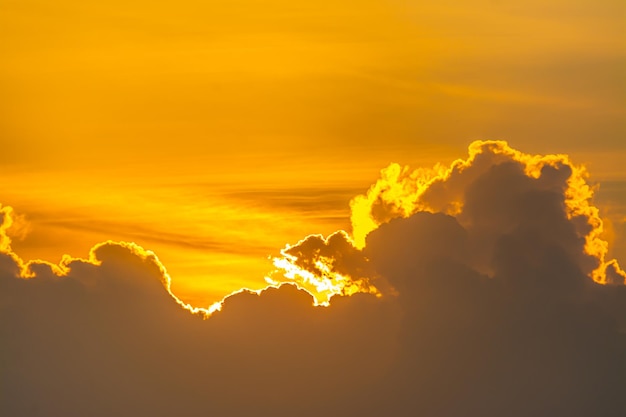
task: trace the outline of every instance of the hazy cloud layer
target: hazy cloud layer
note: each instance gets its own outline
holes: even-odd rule
[[[313,308],[312,295],[289,284],[257,293],[242,291],[225,299],[220,311],[206,320],[187,311],[169,291],[169,275],[154,254],[132,244],[107,242],[93,248],[90,259],[67,258],[58,266],[36,261],[25,265],[11,250],[6,232],[13,212],[2,208],[0,271],[0,333],[1,339],[0,414],[14,416],[232,416],[253,415],[276,416],[528,416],[619,417],[626,414],[626,289],[620,267],[593,248],[599,241],[595,214],[577,181],[576,168],[560,157],[532,168],[532,161],[493,142],[475,148],[473,156],[423,181],[413,174],[411,193],[382,193],[375,186],[362,201],[371,201],[369,217],[375,224],[360,250],[343,232],[325,238],[312,236],[282,251],[296,267],[329,279],[367,279],[383,293],[333,297],[330,307]],[[601,265],[607,286],[594,282],[594,273]],[[387,181],[387,191],[397,183]]]

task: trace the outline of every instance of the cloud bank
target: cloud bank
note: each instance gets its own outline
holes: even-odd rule
[[[243,290],[206,309],[185,305],[170,292],[170,276],[154,254],[130,243],[105,242],[92,249],[89,259],[64,258],[59,266],[40,261],[25,262],[12,252],[9,232],[14,214],[9,207],[0,208],[0,414],[14,416],[204,416],[208,415],[327,416],[621,416],[626,415],[626,275],[615,260],[607,259],[607,245],[602,239],[602,224],[582,167],[572,164],[565,155],[531,156],[512,149],[502,142],[477,142],[471,145],[469,157],[447,166],[413,171],[394,165],[383,171],[381,179],[364,195],[352,200],[353,236],[341,231],[328,237],[310,236],[284,249],[267,281],[272,285],[260,292]]]

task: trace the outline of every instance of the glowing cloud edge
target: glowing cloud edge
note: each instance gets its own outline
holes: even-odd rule
[[[598,260],[598,265],[589,276],[597,283],[607,284],[607,271],[611,269],[626,282],[626,273],[614,258],[607,260],[608,244],[602,237],[603,225],[599,209],[591,203],[595,191],[587,182],[588,174],[584,165],[574,165],[567,154],[530,155],[511,148],[506,141],[474,141],[469,146],[469,158],[456,160],[448,167],[439,164],[430,169],[419,168],[414,170],[394,163],[381,171],[381,178],[363,195],[357,196],[350,201],[351,210],[352,236],[342,229],[326,237],[319,235],[309,235],[293,245],[288,244],[280,251],[281,257],[271,258],[276,269],[265,277],[266,286],[260,289],[241,288],[206,307],[192,306],[178,298],[171,290],[172,278],[155,253],[132,242],[121,242],[107,241],[94,245],[90,250],[88,259],[75,258],[65,254],[58,265],[42,260],[23,261],[11,248],[11,239],[7,233],[12,224],[15,213],[10,206],[0,206],[0,251],[11,257],[19,268],[19,277],[26,279],[34,278],[36,274],[33,270],[38,265],[47,265],[55,276],[61,278],[67,276],[72,262],[78,261],[96,266],[102,265],[96,254],[98,249],[107,245],[114,245],[125,248],[143,261],[151,262],[159,269],[163,286],[178,305],[190,312],[206,318],[221,310],[224,303],[229,297],[245,292],[259,295],[268,288],[277,288],[283,285],[293,285],[311,295],[314,306],[328,306],[332,297],[336,295],[352,295],[356,293],[369,293],[381,298],[382,292],[365,278],[354,278],[336,271],[332,259],[322,256],[314,262],[319,275],[297,265],[298,258],[287,251],[314,237],[327,244],[333,236],[340,236],[358,251],[365,246],[365,237],[383,223],[376,220],[372,214],[374,204],[381,200],[395,208],[396,217],[408,217],[418,211],[435,211],[419,198],[437,181],[447,181],[454,175],[470,167],[477,157],[487,151],[495,155],[501,155],[523,164],[526,175],[538,179],[544,166],[568,166],[571,170],[565,193],[565,205],[568,217],[585,216],[591,229],[585,236],[585,252]],[[463,201],[452,201],[446,214],[455,215],[462,209]],[[273,277],[280,273],[279,279]]]

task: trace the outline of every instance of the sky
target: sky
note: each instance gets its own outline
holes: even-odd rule
[[[0,0],[0,334],[7,343],[0,350],[0,415],[365,415],[482,416],[521,415],[620,416],[626,414],[626,305],[624,287],[626,251],[626,4],[619,0],[485,0],[424,2],[400,0],[144,1]]]
[[[528,153],[566,153],[588,166],[594,182],[611,181],[599,194],[609,206],[624,205],[622,158],[625,152],[626,30],[623,24],[626,6],[620,1],[441,2],[431,5],[408,1],[268,1],[88,2],[3,0],[0,4],[0,86],[2,94],[0,117],[3,204],[12,206],[28,221],[30,231],[13,245],[25,258],[58,262],[63,254],[86,256],[90,247],[106,239],[132,241],[157,252],[174,276],[178,292],[190,302],[206,304],[238,288],[262,286],[270,255],[311,233],[327,234],[349,227],[349,200],[365,192],[391,162],[426,168],[464,156],[471,140],[503,140]],[[616,228],[622,230],[623,216],[618,215]]]

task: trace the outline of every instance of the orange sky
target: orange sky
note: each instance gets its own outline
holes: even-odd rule
[[[622,162],[626,156],[626,4],[622,1],[444,1],[431,5],[398,1],[179,1],[175,2],[111,1],[100,4],[70,0],[44,1],[0,1],[0,162],[3,167],[0,203],[13,206],[25,219],[14,231],[14,250],[25,258],[42,258],[56,263],[64,253],[85,257],[91,245],[108,239],[133,241],[156,252],[174,279],[174,291],[184,299],[200,305],[243,286],[260,286],[271,266],[267,256],[311,233],[329,233],[349,226],[349,200],[366,191],[389,162],[427,166],[465,156],[468,143],[475,139],[502,139],[528,153],[570,153],[575,162],[588,163],[593,182],[603,182],[597,195],[619,258],[626,264],[626,174]]]

